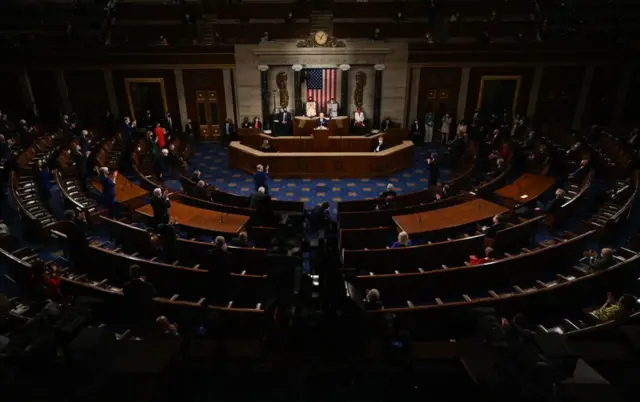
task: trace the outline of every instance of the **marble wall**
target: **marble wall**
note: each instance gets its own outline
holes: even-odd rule
[[[269,77],[269,92],[276,90],[276,107],[281,107],[281,95],[277,83],[277,76],[281,73],[285,73],[287,78],[286,83],[286,87],[288,94],[288,102],[287,109],[291,112],[294,108],[295,97],[294,86],[294,72],[290,66],[271,66],[268,71]],[[274,111],[273,96],[270,93],[269,102],[269,110]]]
[[[363,90],[363,103],[362,107],[367,119],[373,119],[373,110],[375,90],[375,71],[373,66],[353,66],[349,71],[349,82],[348,86],[349,100],[349,116],[353,117],[356,108],[354,96],[354,92],[356,87],[356,81],[355,77],[358,72],[362,72],[366,74],[367,79],[366,84]]]
[[[294,95],[292,65],[299,64],[306,68],[318,68],[337,67],[343,63],[351,66],[349,73],[349,114],[352,115],[355,110],[353,99],[355,84],[355,76],[360,70],[367,74],[367,83],[364,89],[363,100],[363,107],[368,118],[373,118],[375,75],[374,65],[379,64],[386,65],[383,72],[381,116],[389,116],[396,120],[404,123],[407,105],[408,44],[404,43],[383,43],[367,41],[346,41],[345,47],[335,48],[298,48],[295,42],[271,43],[255,45],[235,45],[237,102],[236,109],[239,117],[261,115],[260,94],[259,65],[269,65],[269,90],[277,88],[276,79],[278,72],[284,71],[288,74],[289,107],[293,109]],[[270,110],[274,109],[272,95],[270,95]],[[275,102],[280,102],[278,96]],[[303,95],[305,89],[303,84]]]

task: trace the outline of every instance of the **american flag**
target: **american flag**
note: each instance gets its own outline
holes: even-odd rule
[[[306,80],[307,90],[307,99],[311,96],[317,105],[318,113],[321,111],[326,112],[326,106],[329,101],[337,96],[337,69],[331,68],[329,69],[311,69],[307,70]]]

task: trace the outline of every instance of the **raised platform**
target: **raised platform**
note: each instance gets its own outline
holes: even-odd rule
[[[275,178],[361,178],[384,177],[392,173],[411,167],[413,163],[413,143],[409,141],[404,141],[400,144],[377,153],[371,151],[365,152],[286,152],[264,153],[234,140],[229,147],[229,167],[242,170],[248,173],[254,173],[257,164],[270,165],[269,174]]]

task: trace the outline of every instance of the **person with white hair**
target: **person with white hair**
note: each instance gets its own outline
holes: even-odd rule
[[[268,172],[269,174],[269,167],[267,164],[266,169],[262,164],[257,164],[256,171],[253,175],[254,181],[254,187],[256,191],[261,187],[264,187],[266,193],[268,193],[268,187],[267,182],[269,179]]]
[[[161,188],[157,188],[153,190],[153,194],[150,200],[153,212],[152,227],[157,227],[162,224],[169,224],[170,219],[169,210],[171,203],[168,194],[168,190],[165,189],[164,192]]]
[[[386,198],[389,196],[395,197],[397,194],[394,188],[393,184],[389,183],[386,188],[386,190],[381,193],[380,192],[379,198]]]
[[[398,234],[398,236],[397,241],[392,244],[391,248],[398,248],[412,246],[412,243],[407,232],[403,231]]]
[[[555,197],[551,200],[545,203],[538,202],[537,207],[534,211],[541,212],[547,214],[554,214],[558,213],[560,209],[565,202],[564,195],[565,197],[565,190],[559,187],[555,192]]]
[[[117,213],[116,206],[116,181],[118,174],[117,170],[110,174],[109,173],[109,169],[106,167],[100,167],[100,183],[102,187],[102,206],[108,210],[111,217],[116,217]]]
[[[82,130],[81,135],[79,139],[79,145],[80,145],[83,152],[89,151],[90,150],[91,142],[91,138],[90,138],[88,130]]]
[[[271,204],[271,197],[266,192],[265,187],[260,187],[249,197],[249,208],[255,211],[251,218],[253,223],[258,225],[265,226],[273,223],[274,213]]]
[[[370,289],[366,294],[364,301],[364,306],[365,310],[378,310],[382,309],[382,304],[380,300],[380,292],[376,289]]]
[[[156,155],[153,161],[153,170],[155,174],[159,179],[163,180],[165,172],[169,164],[168,156],[170,152],[166,149],[162,149],[160,153]]]

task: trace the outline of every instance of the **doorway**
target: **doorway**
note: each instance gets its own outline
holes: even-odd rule
[[[477,107],[478,107],[484,116],[492,116],[490,115],[502,116],[505,112],[513,116],[516,112],[516,110],[521,83],[521,76],[482,76],[481,81]]]
[[[218,141],[220,137],[220,122],[219,109],[217,103],[217,95],[216,91],[206,90],[208,91],[200,90],[196,92],[196,101],[197,115],[200,132],[200,138],[204,141]]]

